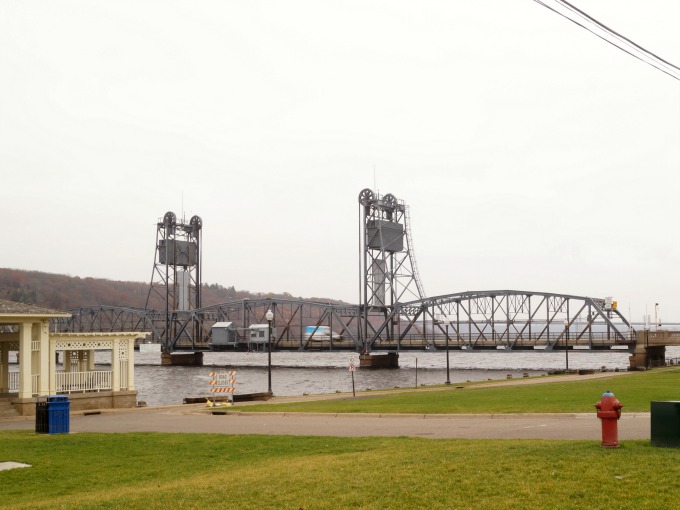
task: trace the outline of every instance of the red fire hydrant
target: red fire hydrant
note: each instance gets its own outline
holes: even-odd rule
[[[602,433],[602,437],[601,446],[609,448],[619,448],[617,423],[621,415],[621,409],[623,406],[610,391],[606,391],[602,396],[601,401],[595,404],[597,411],[597,417],[601,419]]]

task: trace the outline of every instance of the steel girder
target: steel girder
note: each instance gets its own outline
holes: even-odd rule
[[[70,319],[57,321],[59,331],[152,331],[152,340],[169,346],[169,350],[201,350],[209,348],[212,325],[217,322],[233,322],[242,345],[247,345],[249,325],[266,323],[266,313],[270,308],[274,314],[273,325],[276,333],[273,345],[276,349],[314,350],[323,349],[350,349],[361,351],[380,349],[412,349],[445,348],[448,335],[450,349],[535,349],[558,350],[579,348],[596,350],[620,346],[633,347],[637,334],[616,308],[605,309],[605,300],[586,297],[539,292],[500,290],[450,294],[397,304],[385,314],[369,314],[367,342],[362,339],[363,308],[359,306],[267,298],[238,300],[189,311],[172,311],[167,320],[172,325],[170,338],[166,338],[166,314],[160,311],[108,306],[84,307],[70,311],[75,315]],[[310,327],[327,326],[342,337],[342,341],[311,341],[304,329]],[[197,329],[200,334],[189,334]]]
[[[161,341],[164,337],[164,329],[158,325],[165,325],[165,314],[157,311],[147,311],[143,309],[125,307],[105,306],[93,306],[67,310],[73,315],[67,319],[58,319],[54,321],[55,325],[59,332],[106,332],[129,331],[152,332],[152,340]]]
[[[448,338],[450,348],[469,349],[527,349],[542,348],[547,350],[580,349],[606,349],[616,345],[633,346],[636,338],[635,330],[616,308],[606,307],[604,299],[551,293],[508,290],[467,292],[445,295],[397,304],[368,342],[368,349],[437,348],[445,347]],[[398,332],[394,333],[395,324]]]
[[[215,322],[234,322],[244,345],[248,342],[247,331],[250,325],[266,323],[266,313],[270,308],[274,315],[272,326],[275,331],[273,346],[280,349],[292,349],[305,350],[325,348],[330,349],[345,348],[358,349],[360,345],[359,334],[359,306],[341,305],[308,301],[262,298],[264,299],[245,299],[203,308],[194,312],[201,316],[204,330],[209,334],[209,330]],[[327,326],[343,339],[335,340],[331,337],[325,342],[312,341],[305,333],[305,327],[314,327],[314,333],[321,326]]]
[[[243,345],[248,343],[248,329],[250,325],[266,323],[266,313],[270,308],[274,314],[272,325],[276,332],[273,344],[274,348],[307,350],[316,349],[346,349],[361,350],[360,330],[360,310],[358,306],[304,301],[263,298],[259,299],[243,299],[186,311],[172,311],[167,315],[162,311],[109,306],[84,307],[69,310],[73,315],[70,319],[57,321],[58,331],[151,331],[153,335],[152,341],[161,343],[169,353],[175,350],[206,350],[211,339],[211,326],[217,322],[233,322]],[[341,340],[331,338],[324,342],[312,341],[304,332],[308,326],[316,327],[325,326],[340,336]]]

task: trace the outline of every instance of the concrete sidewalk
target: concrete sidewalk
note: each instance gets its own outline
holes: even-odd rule
[[[70,419],[70,432],[124,433],[129,432],[202,433],[360,437],[367,436],[448,438],[576,439],[599,440],[601,436],[601,425],[595,414],[522,414],[468,415],[355,414],[292,413],[256,413],[234,407],[225,415],[215,415],[203,405],[192,405],[108,411],[97,414],[73,414]],[[650,413],[630,413],[623,415],[619,423],[620,440],[650,439]],[[0,420],[0,430],[34,430],[34,418]]]
[[[446,415],[384,414],[264,413],[248,412],[249,405],[262,402],[243,402],[229,408],[226,415],[215,415],[202,404],[97,411],[97,414],[72,413],[70,417],[70,433],[89,432],[114,433],[137,432],[197,433],[328,436],[350,437],[379,436],[397,437],[401,436],[438,438],[569,439],[600,440],[602,427],[594,412],[587,414],[450,414]],[[535,378],[492,382],[467,386],[465,391],[496,386],[515,386],[589,379],[604,379],[623,376],[626,372]],[[624,412],[619,423],[620,440],[650,439],[650,413],[628,413]],[[0,419],[0,430],[34,430],[35,417]],[[352,398],[350,393],[271,398],[268,403]],[[394,394],[395,390],[363,392],[356,398],[371,398],[386,394]],[[451,387],[420,389],[402,389],[398,392],[425,391],[452,391]]]

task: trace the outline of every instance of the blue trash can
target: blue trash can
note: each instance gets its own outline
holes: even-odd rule
[[[47,399],[48,429],[48,434],[69,433],[69,419],[70,403],[67,396],[49,396]]]

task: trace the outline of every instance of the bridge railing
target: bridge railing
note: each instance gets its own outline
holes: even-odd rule
[[[449,333],[449,347],[476,346],[501,346],[514,345],[518,347],[525,346],[546,346],[551,345],[562,348],[566,341],[570,347],[577,347],[596,346],[627,345],[635,342],[634,338],[623,340],[605,332],[594,332],[590,335],[584,334],[579,338],[579,333],[571,332],[567,341],[563,333],[536,334],[529,336],[528,334],[509,336],[498,331],[494,336],[489,331],[483,336],[475,332],[471,337],[466,332],[458,336],[454,333]],[[438,331],[434,333],[430,332],[425,335],[418,333],[405,335],[403,339],[399,341],[401,347],[421,347],[427,345],[433,345],[439,348],[446,348],[446,335]],[[389,339],[382,338],[376,342],[376,346],[397,345],[397,338]]]

